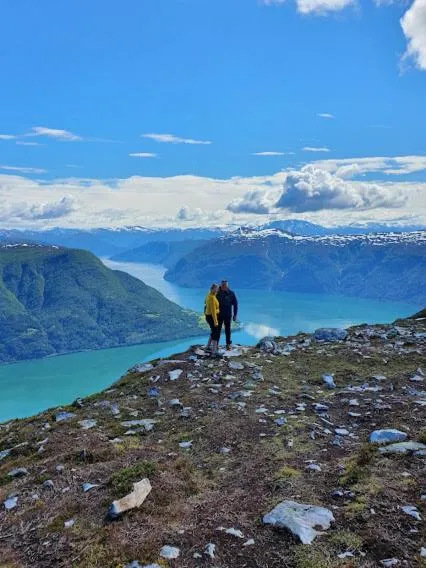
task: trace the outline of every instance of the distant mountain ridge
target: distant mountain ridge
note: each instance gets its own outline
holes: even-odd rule
[[[50,246],[10,245],[0,246],[0,362],[7,362],[69,352],[175,339],[196,335],[204,332],[197,314],[183,309],[167,299],[154,289],[126,273],[109,269],[90,252]]]
[[[216,279],[218,274],[225,275],[237,288],[268,289],[295,292],[320,293],[411,302],[422,306],[426,299],[426,231],[406,233],[310,237],[295,236],[276,229],[268,229],[257,231],[240,229],[240,230],[199,247],[179,261],[176,266],[168,270],[165,276],[167,280],[186,287],[204,287]]]
[[[181,258],[207,242],[207,240],[194,240],[177,241],[173,242],[165,241],[153,241],[131,250],[125,251],[111,257],[111,261],[122,262],[145,263],[160,264],[168,268],[175,265]]]

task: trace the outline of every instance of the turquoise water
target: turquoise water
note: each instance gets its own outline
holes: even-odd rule
[[[0,366],[0,421],[28,416],[53,406],[69,403],[77,397],[91,394],[105,388],[120,377],[134,364],[185,350],[191,344],[204,341],[204,338],[193,339],[72,354],[40,360],[35,360]],[[358,323],[390,322],[397,318],[413,314],[420,307],[407,304],[318,295],[245,290],[237,290],[240,303],[239,319],[244,329],[234,334],[234,343],[255,344],[258,339],[266,335],[285,335],[302,331],[311,331],[322,326],[346,326]],[[126,271],[158,289],[167,297],[185,307],[201,311],[206,290],[180,288],[163,280],[164,269],[158,266],[104,261],[111,268]]]

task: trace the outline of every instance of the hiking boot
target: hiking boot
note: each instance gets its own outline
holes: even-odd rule
[[[226,350],[229,351],[232,349],[231,344],[227,344],[226,346]]]

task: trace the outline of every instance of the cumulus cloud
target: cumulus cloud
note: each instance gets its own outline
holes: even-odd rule
[[[0,134],[0,140],[11,140],[16,138],[16,136],[15,135],[7,134]]]
[[[66,130],[60,129],[54,129],[46,127],[41,126],[37,126],[32,128],[30,133],[27,134],[27,136],[43,136],[56,139],[62,141],[81,141],[82,137],[75,134]]]
[[[232,200],[227,207],[228,211],[239,214],[244,213],[262,215],[270,213],[273,208],[278,196],[277,191],[272,189],[255,189],[247,192],[243,197]]]
[[[74,198],[71,196],[64,196],[56,202],[49,202],[33,204],[21,203],[3,204],[0,208],[0,220],[8,220],[6,221],[16,220],[37,221],[42,220],[57,219],[65,217],[74,211],[76,207]]]
[[[42,174],[47,172],[47,170],[40,168],[28,167],[12,166],[4,165],[0,165],[0,170],[19,173],[24,174]]]
[[[327,113],[318,113],[318,117],[324,118],[327,119],[333,119],[335,118],[333,114]]]
[[[279,156],[290,155],[294,155],[294,152],[289,152],[271,151],[265,151],[261,152],[257,152],[252,154],[255,156]]]
[[[415,65],[421,69],[426,70],[426,0],[414,0],[411,6],[400,20],[401,26],[408,42],[407,48],[403,59],[410,59],[414,61]]]
[[[288,172],[282,194],[276,204],[276,208],[281,208],[296,212],[316,211],[324,209],[363,209],[386,208],[397,208],[403,206],[407,200],[407,196],[400,191],[387,186],[376,183],[356,182],[347,180],[312,165],[308,165],[297,171]]]
[[[131,157],[142,158],[153,158],[157,157],[157,155],[156,153],[144,152],[139,152],[135,153],[129,153],[130,158]]]
[[[210,141],[197,140],[189,138],[184,138],[170,134],[163,134],[149,133],[147,134],[143,134],[141,137],[153,140],[157,142],[164,143],[180,144],[199,145],[209,145],[213,143]]]
[[[302,148],[303,151],[310,152],[328,152],[330,151],[329,148],[325,147],[318,147],[306,146]]]

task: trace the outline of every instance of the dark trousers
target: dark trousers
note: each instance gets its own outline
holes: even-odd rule
[[[206,320],[207,322],[210,327],[211,332],[210,336],[212,341],[219,341],[220,335],[220,331],[219,326],[215,326],[213,318],[211,315],[206,315]]]
[[[218,321],[219,325],[219,339],[221,332],[223,324],[225,328],[226,341],[226,345],[231,345],[232,341],[231,340],[231,321],[232,317],[231,316],[227,316],[219,315]]]

